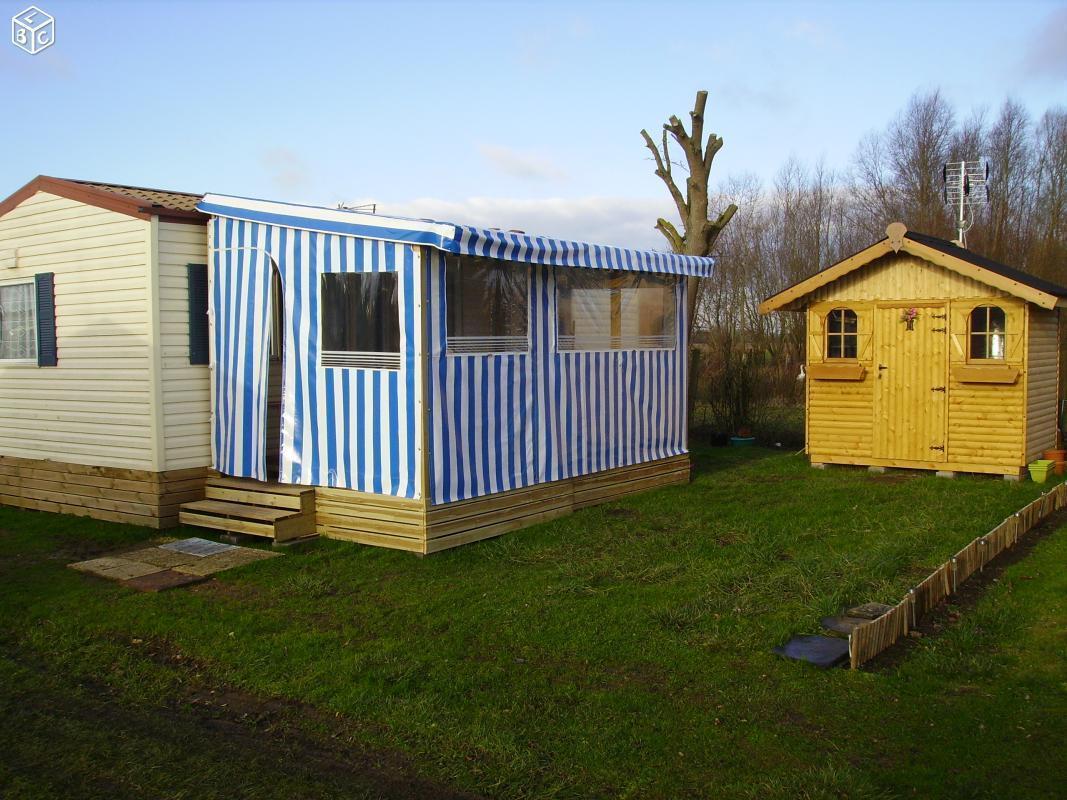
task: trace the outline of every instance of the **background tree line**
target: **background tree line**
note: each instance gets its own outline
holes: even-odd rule
[[[945,162],[986,157],[990,165],[990,203],[975,211],[974,225],[967,235],[967,249],[1067,285],[1067,108],[1053,108],[1036,117],[1014,100],[1006,100],[995,114],[982,110],[961,118],[939,91],[915,94],[885,130],[868,135],[858,145],[848,167],[839,171],[793,158],[784,163],[768,186],[752,175],[730,177],[711,197],[713,209],[735,204],[739,209],[716,241],[717,277],[702,282],[695,337],[700,352],[694,367],[694,424],[723,435],[749,425],[771,438],[803,441],[796,409],[802,404],[803,383],[797,380],[804,354],[804,321],[802,315],[786,313],[760,317],[756,306],[768,296],[882,238],[887,223],[900,220],[910,229],[951,240],[956,237],[954,214],[942,199],[942,166]]]

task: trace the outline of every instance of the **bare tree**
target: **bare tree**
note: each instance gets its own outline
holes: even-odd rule
[[[1029,188],[1032,184],[1033,152],[1031,137],[1032,123],[1028,113],[1020,104],[1009,99],[1003,105],[997,120],[989,132],[987,147],[994,189],[990,194],[987,223],[983,238],[976,246],[981,245],[985,255],[997,260],[1007,262],[1018,261],[1025,256],[1023,243],[1028,239],[1029,209],[1032,200]]]
[[[641,134],[654,159],[656,167],[655,173],[665,184],[674,202],[682,224],[681,231],[671,222],[663,218],[658,219],[656,227],[664,236],[675,253],[702,256],[710,255],[716,240],[738,209],[732,203],[712,221],[709,217],[709,188],[711,168],[716,155],[723,145],[723,139],[712,132],[704,141],[704,114],[708,93],[702,90],[697,92],[694,108],[690,113],[691,125],[688,132],[677,116],[671,116],[663,126],[661,148],[643,128]],[[689,330],[692,334],[699,294],[699,279],[690,279],[688,292]],[[676,165],[687,173],[684,195],[676,182],[673,170]],[[684,164],[677,164],[672,160],[670,146],[671,139],[680,148],[685,159]]]
[[[1061,108],[1045,112],[1037,128],[1037,149],[1034,187],[1035,201],[1032,263],[1028,266],[1036,273],[1065,283],[1067,267],[1067,110]]]

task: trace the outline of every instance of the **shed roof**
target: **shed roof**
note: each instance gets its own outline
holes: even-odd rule
[[[0,202],[0,217],[38,192],[48,193],[137,218],[148,220],[155,216],[163,220],[197,224],[204,224],[207,217],[195,208],[202,195],[192,193],[180,192],[40,175]]]
[[[803,308],[803,299],[816,290],[856,270],[863,268],[889,253],[902,251],[982,282],[1045,308],[1067,304],[1067,288],[980,255],[947,240],[907,230],[903,223],[892,223],[887,229],[886,237],[848,258],[830,266],[764,300],[758,308],[764,314],[779,310],[799,310]]]
[[[532,235],[521,232],[479,228],[426,219],[417,219],[213,194],[207,194],[197,207],[201,212],[220,217],[260,222],[294,228],[431,246],[449,253],[483,256],[524,263],[703,276],[710,276],[714,266],[714,259],[658,252],[626,249]]]

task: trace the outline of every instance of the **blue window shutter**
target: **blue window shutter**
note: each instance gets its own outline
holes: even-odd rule
[[[56,367],[58,362],[55,308],[54,285],[54,273],[41,273],[35,275],[37,340],[37,358],[39,367]]]
[[[187,268],[188,280],[189,340],[189,354],[190,364],[199,365],[209,365],[208,281],[207,276],[207,266],[203,264],[188,264]]]

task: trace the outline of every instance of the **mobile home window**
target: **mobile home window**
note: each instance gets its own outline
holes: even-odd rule
[[[37,360],[37,329],[35,287],[33,282],[0,286],[0,360]]]
[[[600,350],[673,348],[677,339],[676,291],[677,277],[669,275],[585,269],[560,268],[556,270],[558,289],[558,346],[560,350]]]
[[[400,328],[397,279],[396,273],[328,273],[321,276],[321,342],[323,366],[346,366],[370,368],[399,368]]]
[[[528,302],[529,270],[527,266],[489,258],[465,256],[447,256],[446,263],[447,350],[456,353],[484,353],[524,351],[528,349]]]
[[[832,309],[827,316],[827,346],[826,350],[828,358],[844,358],[853,359],[858,357],[858,319],[856,313],[849,308]]]
[[[1005,313],[1003,309],[997,306],[979,306],[972,311],[970,317],[970,358],[975,359],[1003,359],[1005,355]]]

